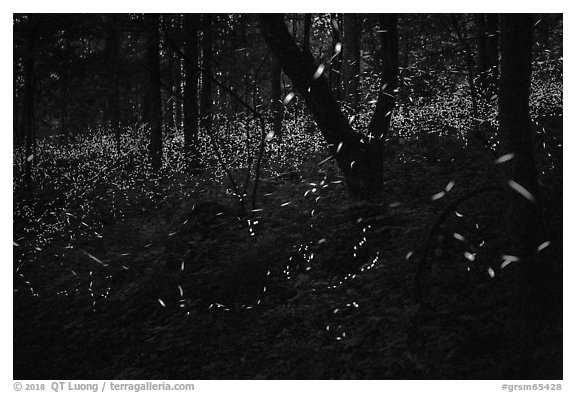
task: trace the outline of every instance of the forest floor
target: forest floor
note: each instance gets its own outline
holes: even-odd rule
[[[511,302],[481,307],[511,294],[515,265],[501,269],[502,255],[506,253],[502,215],[506,213],[501,194],[482,194],[459,207],[435,237],[424,282],[425,300],[421,304],[414,298],[414,278],[418,261],[435,220],[450,201],[486,183],[490,165],[470,157],[469,152],[447,160],[418,158],[416,154],[391,156],[385,180],[386,193],[380,202],[364,203],[350,201],[333,163],[318,165],[322,157],[311,157],[305,167],[279,175],[263,174],[257,208],[248,220],[240,219],[230,197],[206,194],[201,174],[185,199],[180,192],[166,193],[159,203],[134,202],[130,214],[108,220],[97,233],[77,238],[73,244],[61,239],[38,251],[33,261],[23,261],[14,276],[14,379],[502,379],[511,375],[515,344],[514,311]],[[556,200],[550,213],[550,245],[546,251],[556,274],[550,312],[536,342],[530,379],[562,379],[562,225],[561,201]],[[167,190],[171,185],[164,183],[157,186]]]

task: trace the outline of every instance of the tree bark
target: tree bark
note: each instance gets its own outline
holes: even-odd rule
[[[511,179],[523,187],[536,197],[538,193],[536,177],[536,167],[533,154],[531,128],[531,121],[529,113],[529,102],[531,73],[532,33],[532,20],[530,14],[502,15],[501,61],[500,61],[501,75],[498,104],[500,130],[505,139],[509,152],[514,153],[514,162]],[[511,195],[515,201],[515,211],[514,220],[524,221],[531,224],[536,217],[537,205],[512,190]],[[528,239],[535,233],[534,225],[521,225],[516,230],[519,239]],[[532,247],[532,243],[523,240],[520,245]]]
[[[184,114],[184,145],[188,161],[192,169],[197,166],[198,156],[198,151],[197,147],[198,143],[198,75],[197,69],[198,65],[198,20],[199,18],[197,14],[186,14],[184,20],[185,44],[184,50],[187,56],[185,64]],[[190,64],[193,62],[197,64]]]
[[[303,51],[298,47],[288,31],[282,14],[264,14],[260,16],[262,32],[264,37],[271,49],[278,57],[286,74],[290,77],[296,89],[304,99],[330,149],[343,173],[351,198],[369,199],[381,193],[383,188],[382,147],[383,140],[377,138],[365,136],[356,132],[352,129],[334,97],[328,81],[323,74],[317,77],[318,68],[311,54]],[[376,119],[370,129],[382,130]],[[380,95],[379,102],[384,100],[385,88]],[[376,105],[384,109],[385,105],[380,103]],[[379,115],[378,119],[384,118]]]
[[[529,104],[532,52],[532,18],[530,14],[501,14],[501,54],[500,65],[501,73],[498,102],[500,131],[503,135],[509,152],[515,154],[509,179],[521,186],[532,195],[533,201],[522,195],[510,186],[509,197],[512,208],[509,218],[509,225],[512,236],[513,252],[519,257],[517,299],[518,328],[517,357],[517,378],[525,378],[529,376],[530,365],[535,338],[544,314],[543,300],[547,297],[542,288],[546,273],[551,267],[542,268],[537,261],[536,249],[540,240],[541,217],[536,167],[533,153],[531,123],[529,112]]]

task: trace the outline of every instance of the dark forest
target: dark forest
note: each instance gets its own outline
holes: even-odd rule
[[[563,14],[325,14],[13,14],[13,233],[14,379],[402,379],[563,379],[563,231]]]

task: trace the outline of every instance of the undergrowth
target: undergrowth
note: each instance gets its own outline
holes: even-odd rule
[[[148,163],[146,126],[124,127],[119,151],[112,130],[95,130],[66,145],[56,137],[40,141],[35,157],[24,157],[18,149],[14,154],[14,252],[15,378],[117,379],[306,378],[504,378],[508,369],[501,366],[510,349],[509,309],[499,307],[477,315],[450,315],[419,324],[414,322],[420,314],[412,293],[415,262],[432,225],[443,206],[468,191],[495,181],[493,156],[469,142],[469,106],[462,95],[420,103],[393,118],[394,132],[388,139],[385,167],[385,196],[378,204],[349,201],[340,174],[308,117],[285,117],[282,137],[263,135],[251,118],[215,119],[215,133],[200,135],[201,173],[189,174],[183,152],[183,137],[179,129],[164,132],[164,165],[158,173],[152,172]],[[466,203],[445,224],[433,248],[434,263],[428,278],[430,310],[441,312],[483,303],[509,291],[515,266],[500,267],[508,243],[501,219],[507,208],[498,196],[486,196]],[[561,129],[545,121],[539,125],[541,182],[545,186],[551,231],[550,267],[561,271],[561,184]],[[539,351],[537,375],[558,379],[558,360],[552,356],[561,344],[561,325],[552,319],[541,338],[549,349]],[[255,207],[250,206],[260,143],[265,143]],[[25,185],[20,175],[25,159],[35,160],[33,185]],[[361,129],[364,115],[351,121]],[[230,175],[241,192],[232,187]]]

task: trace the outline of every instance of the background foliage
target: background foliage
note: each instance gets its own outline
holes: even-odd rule
[[[182,125],[182,101],[163,90],[164,121],[162,169],[153,172],[148,153],[148,125],[142,120],[145,70],[140,61],[145,43],[139,15],[121,15],[120,61],[116,70],[107,65],[111,19],[100,15],[41,15],[36,19],[35,118],[37,137],[34,157],[26,155],[21,126],[15,127],[13,157],[14,241],[15,378],[121,379],[298,378],[505,378],[514,332],[509,326],[510,309],[495,307],[480,313],[452,313],[509,294],[515,266],[500,267],[509,243],[501,217],[508,208],[498,195],[479,196],[459,208],[436,235],[430,277],[430,309],[438,313],[423,322],[412,296],[411,276],[435,218],[449,202],[496,178],[494,159],[501,155],[495,96],[478,94],[478,114],[473,113],[462,44],[450,29],[450,15],[418,15],[400,16],[400,92],[384,157],[386,200],[376,203],[348,201],[342,178],[300,97],[283,106],[282,135],[275,134],[269,117],[262,131],[257,120],[220,88],[214,86],[212,128],[200,128],[198,147],[202,170],[193,176],[188,173]],[[533,378],[561,378],[562,316],[562,17],[555,15],[538,15],[536,28],[530,108],[536,137],[534,142],[551,241],[547,253],[557,288],[549,301],[550,319],[540,338]],[[251,15],[216,15],[214,29],[214,74],[230,85],[239,96],[269,115],[268,51],[255,20]],[[366,15],[362,29],[361,103],[357,111],[341,103],[353,127],[365,131],[378,91],[376,23]],[[14,107],[16,118],[23,110],[27,15],[15,15]],[[314,14],[310,41],[315,58],[328,64],[333,55],[330,14]],[[121,123],[115,127],[110,118],[111,72],[120,77]],[[160,41],[164,81],[183,65],[165,39]],[[176,44],[182,44],[180,15],[161,16]],[[472,45],[475,33],[472,15],[457,15],[460,27]],[[302,15],[287,15],[288,25],[298,40],[303,36]],[[31,186],[23,176],[28,161],[35,161]],[[293,91],[289,79],[282,77],[282,99]],[[257,196],[256,205],[240,204],[238,195]],[[478,141],[473,131],[479,126],[488,143]],[[172,87],[182,93],[182,83],[172,79]],[[262,165],[256,165],[263,142]]]

